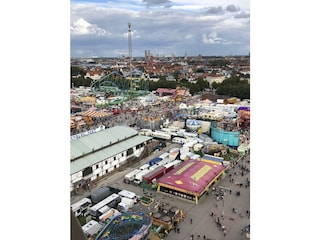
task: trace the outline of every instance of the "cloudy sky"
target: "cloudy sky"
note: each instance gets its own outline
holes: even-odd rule
[[[70,33],[71,43],[70,47],[71,57],[89,57],[93,56],[106,57],[118,57],[122,55],[128,56],[128,23],[131,22],[132,57],[144,56],[145,50],[150,50],[152,55],[170,56],[174,54],[178,56],[196,56],[200,54],[204,56],[247,55],[250,50],[250,0],[245,0],[70,0]]]

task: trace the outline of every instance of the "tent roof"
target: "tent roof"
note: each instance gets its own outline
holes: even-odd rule
[[[223,171],[226,170],[224,166],[208,162],[196,160],[187,160],[175,168],[165,175],[159,178],[157,182],[161,185],[165,184],[166,186],[179,190],[177,191],[186,192],[192,194],[201,195],[207,186],[212,181]]]

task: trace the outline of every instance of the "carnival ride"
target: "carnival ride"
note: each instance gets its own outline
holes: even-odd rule
[[[146,239],[149,233],[149,230],[152,224],[150,217],[146,215],[142,212],[125,212],[120,215],[112,219],[102,230],[94,240],[135,240]]]
[[[112,94],[117,95],[128,96],[128,99],[130,95],[135,96],[141,96],[145,95],[149,93],[149,85],[148,81],[138,78],[129,79],[122,74],[117,71],[114,71],[97,80],[92,81],[90,85],[91,91],[95,92],[114,93]],[[132,83],[132,89],[131,86],[131,81]]]
[[[177,208],[178,207],[173,207],[166,203],[157,202],[157,203],[152,214],[152,224],[155,226],[161,226],[166,229],[170,230],[174,228],[177,224],[183,221],[186,215],[185,211]]]

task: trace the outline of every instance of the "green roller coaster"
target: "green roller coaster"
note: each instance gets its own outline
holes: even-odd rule
[[[90,85],[91,91],[94,92],[101,92],[110,94],[111,93],[114,95],[121,95],[126,97],[124,98],[128,98],[125,96],[133,96],[133,97],[145,95],[149,93],[149,82],[145,80],[136,77],[132,78],[132,93],[130,92],[131,80],[125,77],[117,71],[113,71],[105,76],[98,80],[94,80]]]

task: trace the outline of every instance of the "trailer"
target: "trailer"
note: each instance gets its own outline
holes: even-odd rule
[[[121,199],[125,198],[135,201],[133,202],[137,202],[137,197],[135,193],[124,189],[125,190],[120,190],[122,191],[118,192],[118,194],[121,198]]]
[[[123,197],[122,196],[121,201],[118,205],[119,210],[123,212],[125,212],[132,208],[134,204],[134,200],[133,199],[125,198],[127,197]]]
[[[151,184],[153,179],[156,179],[162,176],[166,173],[166,167],[162,166],[157,167],[155,170],[154,170],[148,173],[142,177],[142,180],[148,184]]]
[[[161,162],[163,161],[161,161],[156,164],[150,167],[149,170],[151,171],[155,170],[158,166],[161,166]],[[163,163],[162,165],[164,165]]]
[[[151,132],[151,136],[155,138],[167,140],[170,140],[171,139],[171,135],[164,132]]]
[[[185,148],[191,148],[197,143],[198,143],[197,139],[193,139],[193,140],[185,142],[182,147]]]
[[[173,144],[174,143],[178,143],[183,144],[186,142],[186,139],[181,137],[175,137],[173,138],[172,139]]]
[[[82,215],[84,216],[89,210],[92,205],[92,201],[88,198],[84,198],[71,205],[72,212],[75,214],[75,217]]]
[[[138,168],[142,171],[146,169],[149,169],[150,165],[147,163],[142,165]]]
[[[107,205],[105,205],[105,206],[101,208],[98,210],[100,214],[103,214],[110,210],[110,207]]]
[[[169,155],[169,153],[167,152],[164,153],[159,156],[159,158],[164,159],[168,157]]]
[[[159,157],[155,157],[157,158],[154,158],[149,161],[149,165],[151,166],[157,163],[163,159]]]
[[[184,132],[184,137],[187,138],[194,138],[198,137],[198,134],[197,133],[189,132]]]
[[[107,197],[111,195],[111,192],[109,187],[102,187],[100,188],[94,192],[91,193],[91,199],[94,204],[98,203],[99,202]]]
[[[173,160],[175,161],[171,162],[173,164],[174,168],[181,164],[182,162],[182,160],[176,159],[178,160]]]
[[[135,175],[139,173],[140,172],[142,171],[140,169],[136,169],[132,171],[125,175],[124,179],[129,181],[133,181],[135,177]]]
[[[167,163],[166,165],[163,166],[166,168],[166,173],[170,171],[175,167],[175,163],[173,162],[169,162],[171,163]]]
[[[151,171],[150,169],[146,169],[142,171],[137,174],[136,175],[134,181],[133,179],[134,183],[139,184],[142,182],[142,179],[144,175]]]
[[[113,193],[113,194],[106,198],[101,201],[90,208],[90,214],[94,220],[95,219],[98,220],[101,213],[99,210],[104,207],[107,206],[110,208],[115,208],[117,205],[121,200],[120,196],[117,194]]]
[[[81,227],[84,234],[88,236],[91,236],[97,233],[101,230],[103,226],[96,221],[94,220],[92,220],[90,221]]]
[[[173,161],[174,160],[169,157],[166,158],[157,163],[157,165],[162,166],[168,163]]]

